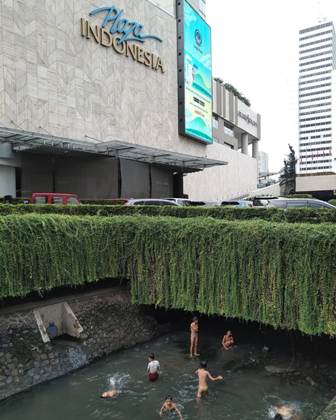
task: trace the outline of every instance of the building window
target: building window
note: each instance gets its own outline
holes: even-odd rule
[[[332,34],[333,31],[331,30],[327,31],[326,31],[315,33],[315,34],[303,37],[300,37],[299,39],[300,41],[308,39],[319,36],[323,35]]]
[[[332,68],[332,61],[331,63],[322,65],[320,66],[311,67],[302,69],[299,70],[300,73],[304,72],[311,71],[324,68],[329,68],[330,71]],[[309,76],[313,76],[311,75],[313,74],[309,75]],[[302,77],[304,76],[300,76],[300,78]]]
[[[234,135],[233,126],[229,125],[228,123],[224,122],[224,133],[232,137],[234,137]]]
[[[299,60],[304,60],[320,56],[330,54],[332,54],[332,50],[328,50],[326,51],[325,51],[318,53],[305,56],[300,57]],[[317,62],[319,61],[314,61],[311,63]],[[303,53],[301,50],[301,54]],[[307,64],[309,63],[304,63]]]
[[[310,86],[299,88],[300,93],[301,91],[305,91],[309,90],[316,89],[324,87],[328,87],[331,86],[331,83],[325,83],[323,84]]]
[[[300,45],[300,48],[304,48],[311,45],[315,45],[321,43],[329,41],[332,41],[333,38],[332,37],[329,37],[315,41],[303,44]]]
[[[301,94],[300,93],[299,98],[304,97],[310,96],[323,94],[326,93],[330,93],[331,91],[331,89],[326,89],[328,90],[325,90],[313,92],[308,93],[304,94]],[[322,99],[321,97],[320,99]]]
[[[325,74],[330,74],[330,70],[327,70],[319,72],[306,75],[300,75],[300,80],[304,78],[314,77],[317,76]]]
[[[213,128],[218,129],[219,125],[218,121],[218,117],[214,116],[213,115],[212,122]]]
[[[325,44],[321,46],[316,47],[305,50],[300,50],[299,54],[302,54],[312,52],[323,49],[328,48],[332,48],[332,43],[328,44]],[[301,48],[303,48],[302,45]]]
[[[313,98],[302,100],[299,101],[299,106],[302,103],[312,102],[325,100],[326,99],[331,99],[331,96],[327,96],[323,97]],[[317,104],[317,106],[322,106],[326,104],[324,104]],[[300,109],[304,108],[300,106]]]

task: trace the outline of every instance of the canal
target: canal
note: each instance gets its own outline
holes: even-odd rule
[[[214,420],[219,419],[244,420],[273,418],[273,406],[287,404],[296,408],[305,420],[314,419],[328,403],[335,393],[332,383],[326,372],[331,370],[330,360],[310,353],[296,354],[298,360],[293,361],[293,355],[286,340],[280,340],[280,344],[261,332],[245,334],[244,329],[236,332],[237,346],[232,350],[224,352],[221,348],[221,330],[206,328],[201,331],[201,358],[206,359],[211,373],[224,376],[223,382],[210,383],[209,394],[200,402],[195,401],[197,382],[194,372],[198,368],[199,358],[190,359],[188,355],[188,335],[183,331],[172,332],[148,343],[117,352],[106,358],[71,374],[42,385],[4,401],[0,405],[0,420],[27,420],[46,419],[50,420],[137,419],[150,420],[159,418],[159,409],[166,396],[171,394],[182,412],[184,419]],[[146,376],[147,354],[154,351],[161,364],[162,373],[157,383],[149,383]],[[99,395],[113,385],[122,392],[116,400],[102,400]]]

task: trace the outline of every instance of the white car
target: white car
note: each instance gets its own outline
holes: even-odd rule
[[[303,199],[289,198],[281,198],[277,199],[272,199],[268,201],[267,207],[275,207],[284,209],[291,208],[309,208],[322,209],[320,208],[329,209],[336,209],[336,207],[331,204],[321,200],[315,199],[311,199],[307,198],[307,199],[301,198]]]
[[[169,200],[163,199],[130,199],[124,204],[127,206],[181,206],[181,205],[175,202]]]

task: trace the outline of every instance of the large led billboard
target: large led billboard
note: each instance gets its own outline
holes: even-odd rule
[[[212,143],[212,68],[211,45],[211,28],[194,8],[185,0],[177,0],[178,26],[178,65],[179,117],[179,134],[190,137],[208,144]]]

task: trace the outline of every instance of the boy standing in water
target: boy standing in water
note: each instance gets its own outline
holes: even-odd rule
[[[158,379],[159,375],[160,366],[159,361],[155,360],[155,356],[154,353],[151,353],[148,358],[148,362],[149,361],[147,369],[148,375],[149,380],[152,382],[156,381]]]
[[[160,414],[161,418],[163,416],[165,412],[173,413],[174,412],[178,415],[180,420],[183,420],[183,418],[175,403],[173,403],[173,399],[171,396],[167,396],[165,401],[162,407],[161,406]]]
[[[208,378],[212,380],[213,381],[218,381],[223,379],[223,377],[222,376],[212,377],[212,376],[207,370],[207,362],[203,361],[200,364],[200,368],[196,370],[196,374],[198,375],[199,381],[197,396],[197,400],[199,400],[202,396],[202,395],[208,391],[208,387],[207,380]]]
[[[199,331],[198,318],[194,316],[193,321],[190,325],[191,336],[190,339],[190,357],[197,356],[199,356],[198,351],[198,337]]]
[[[233,336],[231,331],[229,330],[224,336],[222,342],[223,348],[226,350],[228,350],[233,347],[234,343],[234,341]]]

